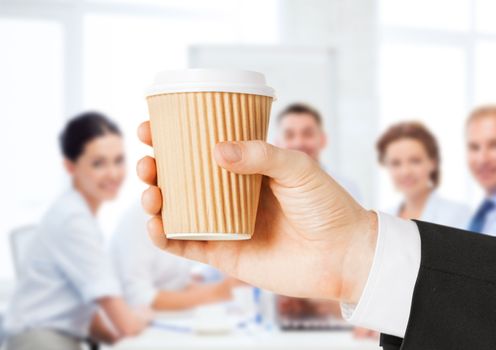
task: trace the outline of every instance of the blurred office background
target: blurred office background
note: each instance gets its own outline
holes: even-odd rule
[[[126,135],[129,175],[119,200],[103,209],[101,220],[105,233],[111,233],[121,212],[139,198],[143,186],[134,175],[135,161],[149,150],[136,140],[136,126],[148,116],[143,92],[156,72],[165,69],[193,67],[232,67],[261,70],[278,92],[279,99],[274,105],[273,116],[287,103],[298,100],[311,103],[322,111],[330,141],[322,160],[325,166],[342,174],[358,185],[365,205],[380,208],[395,202],[397,196],[376,161],[375,142],[380,132],[393,122],[414,119],[425,122],[440,140],[444,175],[440,191],[446,197],[474,205],[482,196],[472,181],[465,166],[464,123],[468,111],[476,104],[496,100],[494,91],[496,52],[496,2],[492,0],[130,0],[0,0],[0,158],[2,162],[0,189],[0,294],[7,294],[14,276],[7,235],[13,228],[36,222],[53,198],[67,185],[57,144],[57,135],[67,118],[82,110],[95,109],[107,113],[121,125]]]

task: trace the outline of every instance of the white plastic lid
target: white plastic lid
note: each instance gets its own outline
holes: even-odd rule
[[[265,75],[257,72],[241,70],[219,69],[185,69],[183,70],[168,70],[160,72],[156,75],[152,86],[147,89],[146,94],[147,97],[160,94],[184,92],[230,92],[252,94],[273,97],[275,100],[275,93],[274,89],[266,85]]]

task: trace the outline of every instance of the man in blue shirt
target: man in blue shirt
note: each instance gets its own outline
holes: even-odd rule
[[[472,218],[468,229],[472,231],[479,232],[490,235],[496,236],[496,105],[487,105],[475,109],[469,116],[466,127],[468,164],[471,171],[475,179],[485,192],[485,197]]]

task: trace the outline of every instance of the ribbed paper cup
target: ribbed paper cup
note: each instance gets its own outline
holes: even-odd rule
[[[152,136],[158,174],[158,186],[162,189],[163,201],[162,213],[165,231],[168,238],[198,240],[234,240],[249,239],[254,230],[261,183],[261,175],[240,175],[229,172],[218,166],[213,157],[213,151],[216,144],[223,141],[266,140],[270,112],[273,96],[259,94],[224,91],[184,91],[178,92],[165,90],[163,93],[155,93],[147,97],[151,122]],[[237,90],[223,86],[222,90]]]

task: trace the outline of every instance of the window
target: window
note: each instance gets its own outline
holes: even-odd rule
[[[496,101],[496,58],[496,40],[494,41],[481,40],[476,44],[475,73],[475,104],[482,104]]]
[[[470,0],[380,0],[380,17],[382,25],[390,27],[407,27],[423,29],[453,30],[458,31],[464,31],[468,30],[470,25],[469,14]]]
[[[0,20],[0,44],[2,51],[0,58],[0,136],[2,143],[0,150],[0,158],[4,162],[2,168],[2,180],[0,184],[0,211],[2,215],[0,222],[0,279],[11,275],[12,268],[7,239],[7,235],[13,228],[34,223],[47,208],[46,204],[64,187],[64,180],[57,142],[57,133],[63,122],[64,95],[63,90],[63,71],[62,32],[61,27],[57,22],[45,20],[12,20]]]
[[[103,207],[101,223],[105,233],[111,234],[116,221],[123,210],[139,199],[142,187],[135,175],[135,161],[149,149],[139,144],[135,137],[137,125],[148,116],[143,92],[156,71],[188,66],[188,47],[193,44],[238,43],[275,43],[278,39],[278,0],[216,0],[207,2],[198,0],[70,0],[61,1],[39,0],[34,1],[0,0],[0,43],[2,50],[0,57],[0,113],[3,122],[0,134],[2,141],[1,158],[9,161],[2,174],[0,205],[0,281],[12,278],[13,274],[7,234],[15,227],[37,222],[55,196],[69,184],[64,173],[57,142],[58,134],[68,117],[85,109],[96,109],[108,114],[120,124],[125,134],[128,153],[129,177],[118,202]]]
[[[496,2],[493,0],[476,0],[476,26],[477,32],[481,33],[490,34],[496,34],[496,22],[494,19],[494,15],[496,12]]]
[[[64,173],[57,143],[58,133],[69,116],[86,109],[96,109],[108,114],[118,122],[124,131],[128,153],[128,178],[119,200],[104,207],[101,217],[101,224],[105,234],[111,234],[121,211],[139,199],[143,185],[135,177],[135,161],[149,150],[136,141],[136,126],[148,116],[144,93],[155,72],[165,69],[188,67],[188,47],[193,44],[216,43],[275,43],[278,39],[278,0],[216,0],[212,1],[192,0],[66,0],[62,1],[40,0],[0,0],[0,43],[2,50],[0,57],[0,136],[2,140],[1,158],[6,165],[0,185],[0,209],[3,217],[0,223],[0,281],[13,278],[7,232],[18,226],[36,222],[56,195],[68,185],[68,180]]]
[[[441,193],[463,202],[467,196],[467,190],[459,185],[465,183],[467,174],[463,171],[452,172],[460,166],[464,161],[463,129],[467,99],[465,69],[466,65],[464,51],[458,47],[420,44],[418,45],[399,43],[382,44],[381,53],[381,83],[380,90],[381,130],[385,129],[390,125],[401,120],[422,122],[437,136],[442,154],[442,163],[441,174],[450,174],[442,177]],[[381,182],[381,189],[388,189],[389,193],[384,195],[385,191],[381,191],[381,200],[387,199],[380,205],[384,207],[391,206],[391,199],[396,199],[390,185],[390,178],[382,173]]]
[[[477,104],[490,102],[496,103],[494,62],[496,62],[496,26],[493,16],[496,10],[496,2],[492,0],[380,0],[380,17],[381,33],[379,86],[380,104],[380,120],[381,130],[393,122],[414,118],[425,122],[433,131],[440,141],[442,154],[442,179],[440,191],[446,197],[477,205],[481,199],[482,193],[469,174],[465,162],[465,150],[463,137],[464,125],[468,112]],[[379,180],[380,206],[389,206],[397,199],[386,174],[382,174]]]

